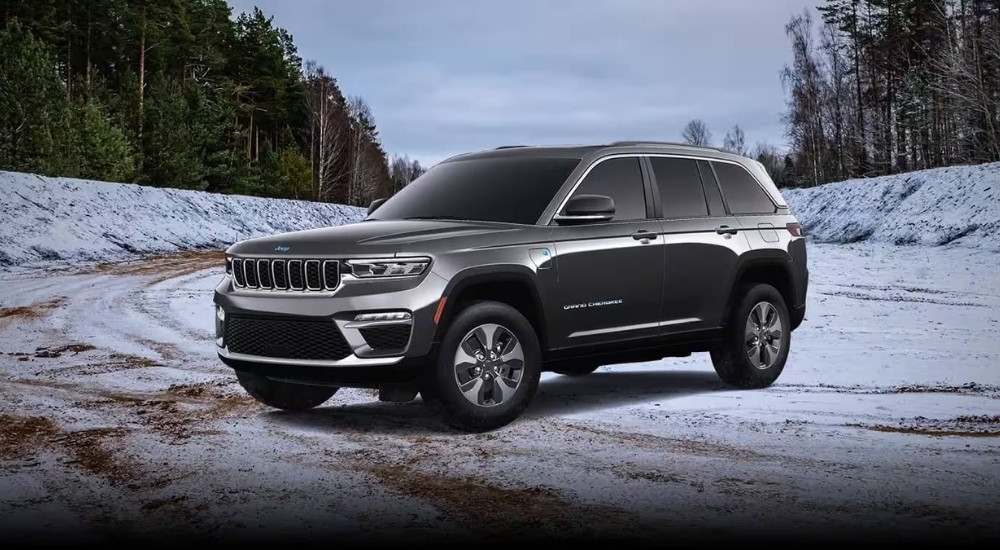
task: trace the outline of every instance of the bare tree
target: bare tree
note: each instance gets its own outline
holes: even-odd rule
[[[723,149],[732,153],[744,156],[747,154],[747,147],[745,141],[745,134],[741,127],[737,123],[725,136],[723,142]]]
[[[306,133],[309,151],[312,174],[312,192],[314,201],[330,201],[339,199],[338,191],[345,186],[348,180],[350,166],[346,159],[350,142],[350,127],[343,98],[333,78],[325,74],[322,68],[311,65],[307,67],[308,115],[309,128]]]
[[[699,146],[710,146],[712,141],[712,135],[705,122],[700,119],[692,119],[685,127],[682,132],[682,137],[686,143]]]
[[[348,187],[348,204],[363,205],[369,202],[378,191],[379,183],[377,168],[374,164],[375,153],[373,149],[376,141],[374,117],[370,108],[366,101],[360,96],[352,96],[347,103],[351,121],[350,163],[350,175]]]

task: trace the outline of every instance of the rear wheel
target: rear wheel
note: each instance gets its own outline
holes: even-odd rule
[[[761,388],[769,386],[778,378],[784,367],[790,347],[790,319],[783,297],[774,287],[764,284],[755,284],[742,287],[742,297],[738,305],[733,310],[725,331],[723,343],[710,353],[716,371],[722,380],[735,387],[745,389]]]
[[[447,329],[438,355],[436,368],[424,394],[428,401],[438,406],[449,424],[467,431],[486,431],[506,425],[520,415],[529,404],[538,387],[541,359],[540,346],[533,327],[517,310],[503,303],[484,301],[471,304],[459,313]]]
[[[241,386],[253,397],[258,401],[270,407],[290,411],[305,411],[316,407],[322,404],[335,394],[338,388],[334,387],[318,386],[275,381],[262,376],[250,373],[237,371],[236,375]]]

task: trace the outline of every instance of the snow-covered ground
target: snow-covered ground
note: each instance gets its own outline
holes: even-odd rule
[[[812,239],[825,242],[848,243],[868,240],[897,244],[956,245],[982,247],[1000,251],[1000,162],[980,165],[948,167],[887,176],[834,183],[807,189],[781,191],[790,207],[803,224],[806,232]]]
[[[706,355],[605,368],[581,379],[546,374],[536,400],[521,420],[496,432],[471,436],[449,430],[419,404],[381,404],[369,390],[342,390],[323,408],[303,415],[270,411],[250,400],[213,353],[211,292],[223,273],[219,248],[245,237],[356,220],[363,212],[347,207],[56,179],[0,172],[0,484],[0,537],[71,540],[195,533],[225,538],[344,536],[352,539],[433,536],[453,541],[482,537],[622,535],[662,540],[676,531],[708,537],[821,534],[852,540],[859,531],[910,538],[996,538],[1000,504],[1000,164],[946,169],[784,192],[814,240],[856,244],[809,244],[811,283],[806,321],[794,335],[788,366],[776,385],[761,391],[733,391],[719,382]],[[157,253],[140,261],[99,264],[138,253]]]
[[[0,268],[13,265],[50,264],[53,260],[100,261],[127,259],[137,254],[225,248],[238,240],[288,231],[348,223],[361,220],[364,209],[342,205],[230,195],[63,178],[51,178],[29,174],[0,171]]]
[[[341,390],[324,408],[305,414],[274,413],[248,399],[213,353],[211,292],[221,276],[219,253],[170,255],[139,263],[110,265],[95,271],[17,271],[0,277],[0,532],[42,539],[73,534],[75,540],[194,531],[224,538],[343,535],[357,539],[432,535],[454,541],[469,537],[628,535],[658,539],[675,532],[727,538],[770,534],[855,536],[860,530],[892,537],[995,537],[1000,496],[1000,254],[962,247],[907,247],[864,243],[810,247],[812,278],[806,322],[794,334],[790,360],[777,385],[762,391],[733,391],[719,382],[705,354],[638,365],[606,367],[582,379],[545,374],[538,397],[522,419],[492,434],[468,435],[449,430],[419,404],[382,404],[367,390]]]

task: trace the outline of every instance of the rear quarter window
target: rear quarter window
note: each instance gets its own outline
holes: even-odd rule
[[[748,171],[739,165],[721,162],[711,162],[724,198],[732,214],[772,214],[776,212],[776,207],[767,194]]]

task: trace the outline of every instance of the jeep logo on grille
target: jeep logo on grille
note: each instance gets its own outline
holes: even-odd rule
[[[287,252],[291,249],[290,248],[289,246],[279,246],[275,247],[274,251],[279,252]]]

